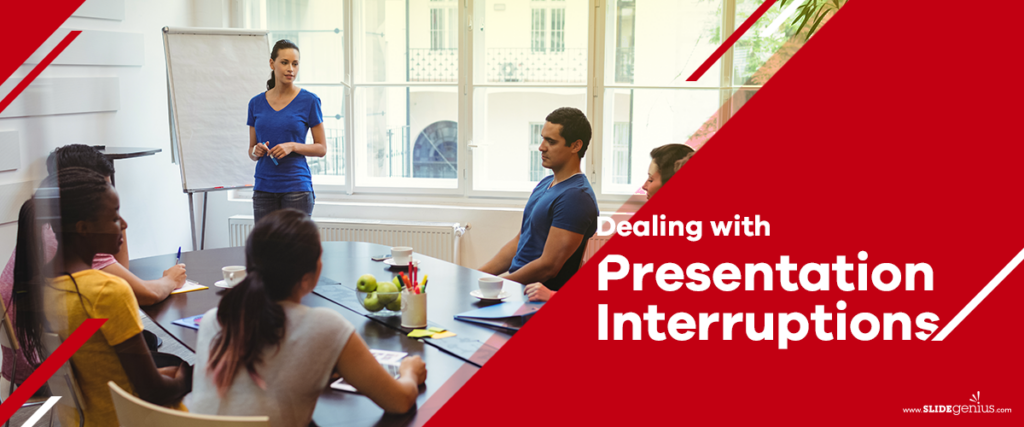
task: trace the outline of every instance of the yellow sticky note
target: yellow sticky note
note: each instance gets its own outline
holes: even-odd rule
[[[431,336],[432,339],[440,339],[457,336],[456,335],[456,334],[452,332],[448,331],[445,332],[437,333]]]
[[[430,327],[426,330],[436,333],[440,333],[446,331],[446,329],[437,327]]]
[[[430,337],[435,333],[424,329],[413,329],[407,336],[411,338],[417,338]]]

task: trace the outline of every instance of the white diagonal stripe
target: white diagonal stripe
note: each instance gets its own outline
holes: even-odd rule
[[[1021,250],[989,283],[961,310],[953,320],[946,325],[932,341],[941,341],[955,329],[966,316],[970,314],[977,305],[988,296],[988,294],[1004,280],[1006,276],[1016,268],[1024,259],[1024,249]]]
[[[33,427],[53,406],[61,397],[59,396],[51,396],[21,427]]]

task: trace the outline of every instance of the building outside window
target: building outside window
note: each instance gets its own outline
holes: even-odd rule
[[[431,0],[430,17],[430,24],[431,50],[458,49],[458,44],[457,24],[458,20],[458,11],[455,7],[456,3],[451,0]]]
[[[531,47],[534,52],[563,52],[565,48],[565,0],[532,0],[531,18]]]
[[[534,52],[544,52],[547,48],[546,44],[547,36],[547,24],[546,15],[547,9],[543,8],[535,8],[532,10],[531,31],[531,47]]]

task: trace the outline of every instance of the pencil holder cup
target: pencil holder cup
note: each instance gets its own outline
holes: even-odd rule
[[[408,328],[423,328],[427,326],[427,293],[416,294],[412,293],[403,293],[401,301],[401,308],[402,312],[401,321],[401,326]]]

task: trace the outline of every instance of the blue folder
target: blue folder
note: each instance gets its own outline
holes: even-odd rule
[[[203,315],[197,315],[173,321],[172,324],[192,329],[197,330],[199,329],[199,325]]]
[[[526,322],[531,317],[545,304],[542,302],[527,302],[525,303],[502,303],[454,315],[454,319],[512,331],[518,331]]]

